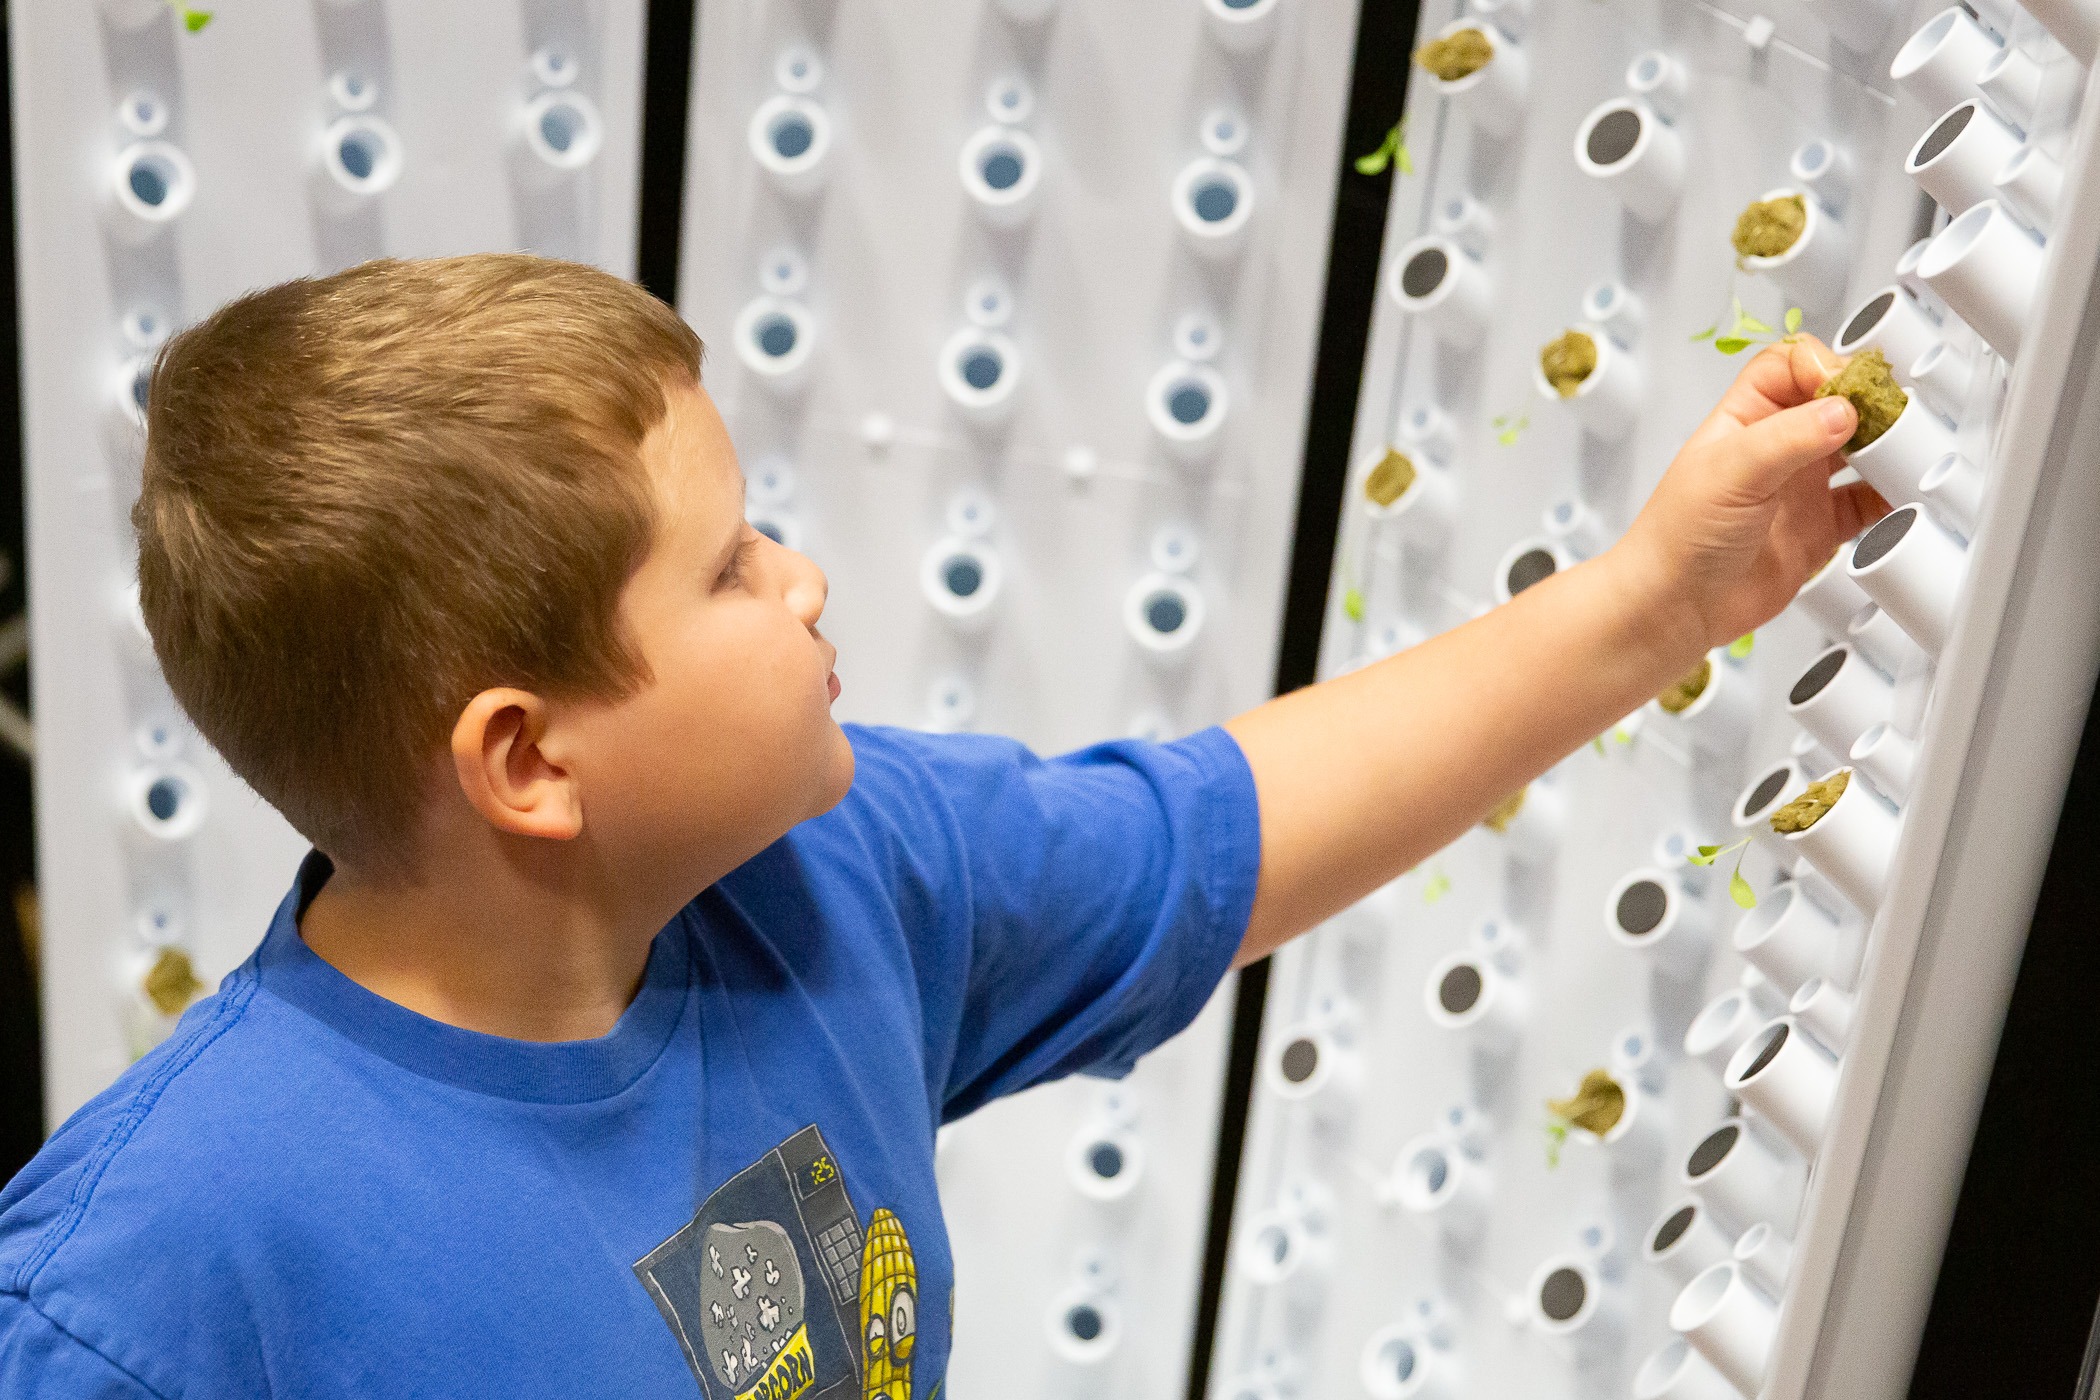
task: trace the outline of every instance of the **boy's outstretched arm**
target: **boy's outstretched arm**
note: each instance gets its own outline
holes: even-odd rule
[[[1379,663],[1266,703],[1226,724],[1251,766],[1259,801],[1263,851],[1255,905],[1237,962],[1256,960],[1420,862],[1482,819],[1496,804],[1695,667],[1704,651],[1752,630],[1776,615],[1837,547],[1889,508],[1865,485],[1828,486],[1857,417],[1843,397],[1811,397],[1840,363],[1821,343],[1805,338],[1761,351],[1685,445],[1626,534],[1606,553],[1531,587],[1504,606]]]

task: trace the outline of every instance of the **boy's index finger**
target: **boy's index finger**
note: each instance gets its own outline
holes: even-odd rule
[[[1765,347],[1743,369],[1715,409],[1690,440],[1695,444],[1743,428],[1812,399],[1817,389],[1841,368],[1843,361],[1817,338],[1804,333],[1795,338]]]

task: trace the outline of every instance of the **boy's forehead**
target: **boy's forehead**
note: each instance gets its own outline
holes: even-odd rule
[[[643,458],[665,504],[679,514],[713,509],[725,498],[741,503],[743,487],[741,469],[725,425],[705,388],[687,383],[668,388],[666,417],[643,444]]]

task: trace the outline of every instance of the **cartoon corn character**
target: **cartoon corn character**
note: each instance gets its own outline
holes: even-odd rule
[[[865,1238],[859,1295],[863,1356],[863,1400],[911,1400],[912,1361],[916,1334],[916,1271],[910,1243],[896,1214],[886,1209],[875,1210]]]

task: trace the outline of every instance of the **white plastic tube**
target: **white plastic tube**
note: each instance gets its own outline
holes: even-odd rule
[[[1124,1126],[1103,1124],[1088,1125],[1073,1137],[1066,1154],[1066,1176],[1073,1189],[1082,1197],[1101,1206],[1120,1206],[1134,1198],[1143,1180],[1146,1160],[1141,1139]]]
[[[1613,941],[1654,960],[1657,965],[1682,976],[1702,966],[1710,951],[1710,911],[1689,899],[1680,878],[1659,869],[1640,866],[1619,879],[1607,895],[1603,912],[1607,934]]]
[[[1846,639],[1854,653],[1892,680],[1903,676],[1908,668],[1921,662],[1930,663],[1924,652],[1880,607],[1870,601],[1865,604],[1846,629]],[[1847,751],[1822,748],[1829,761],[1814,766],[1818,772],[1837,766]],[[1902,696],[1900,687],[1891,691],[1891,714],[1900,707]]]
[[[2100,49],[2100,4],[2093,0],[2025,0],[2024,8],[2050,32],[2080,63],[2090,67]]]
[[[1596,365],[1577,385],[1573,394],[1565,398],[1547,381],[1538,357],[1532,357],[1533,384],[1539,395],[1551,401],[1566,404],[1586,433],[1605,441],[1622,441],[1636,425],[1641,404],[1642,374],[1632,354],[1614,343],[1601,327],[1585,326],[1575,328],[1590,337],[1595,348]]]
[[[1481,132],[1494,137],[1507,137],[1519,126],[1524,113],[1528,89],[1529,66],[1525,53],[1509,34],[1491,22],[1479,19],[1458,19],[1443,26],[1434,37],[1441,39],[1464,29],[1476,29],[1487,37],[1493,54],[1487,63],[1474,72],[1451,82],[1430,76],[1432,87],[1449,101],[1452,107]]]
[[[1633,1400],[1743,1400],[1742,1393],[1699,1352],[1682,1337],[1672,1337],[1648,1357],[1636,1372],[1632,1392]]]
[[[1497,223],[1494,213],[1485,203],[1469,194],[1460,193],[1439,203],[1431,222],[1432,231],[1459,244],[1467,253],[1477,259],[1484,257],[1492,243]]]
[[[1449,1365],[1412,1322],[1389,1324],[1368,1337],[1359,1359],[1359,1381],[1370,1400],[1438,1400],[1449,1393],[1445,1374]]]
[[[1467,1156],[1443,1133],[1433,1132],[1413,1138],[1401,1148],[1387,1189],[1393,1202],[1456,1243],[1476,1241],[1487,1223],[1490,1190],[1485,1166]]]
[[[1880,672],[1859,657],[1849,647],[1839,646],[1827,649],[1807,667],[1789,691],[1785,713],[1833,754],[1846,754],[1862,733],[1891,715],[1895,688]]]
[[[922,594],[937,613],[958,631],[975,632],[987,625],[1001,589],[1003,573],[999,555],[982,541],[953,538],[937,542],[923,557],[920,576]]]
[[[389,124],[368,112],[337,118],[321,134],[318,153],[329,204],[345,213],[393,187],[404,164],[400,139]]]
[[[1738,836],[1749,836],[1783,863],[1789,862],[1795,855],[1783,845],[1782,838],[1769,827],[1768,817],[1794,798],[1807,786],[1809,775],[1799,762],[1790,759],[1765,769],[1747,783],[1731,809],[1731,823]]]
[[[1835,1056],[1841,1056],[1848,1042],[1857,1007],[1856,998],[1827,977],[1817,977],[1803,984],[1789,1001],[1789,1013],[1806,1032]]]
[[[1155,432],[1176,456],[1191,463],[1205,461],[1217,452],[1230,405],[1229,391],[1222,375],[1210,364],[1176,360],[1164,364],[1148,383],[1145,400],[1148,419]]]
[[[1769,1296],[1775,1298],[1782,1297],[1792,1258],[1792,1242],[1766,1222],[1759,1222],[1744,1232],[1734,1245],[1733,1258],[1754,1283]]]
[[[201,772],[181,762],[162,762],[137,769],[127,777],[124,790],[126,810],[138,831],[155,842],[180,842],[195,834],[206,821],[209,809],[207,790]]]
[[[187,154],[166,140],[138,141],[119,150],[112,164],[109,187],[114,204],[121,216],[117,226],[134,240],[149,237],[178,218],[187,208],[196,193],[196,175]]]
[[[1042,177],[1043,159],[1039,146],[1024,129],[996,123],[981,128],[963,143],[958,157],[958,172],[964,191],[983,220],[994,227],[1009,228],[1025,223],[1034,213]]]
[[[1770,1221],[1790,1229],[1798,1211],[1798,1174],[1740,1118],[1731,1118],[1717,1125],[1688,1153],[1681,1179],[1714,1214],[1716,1224],[1732,1236],[1758,1221]]]
[[[1388,454],[1382,449],[1369,453],[1359,462],[1355,476],[1356,489],[1365,517],[1397,532],[1402,538],[1416,544],[1431,545],[1441,542],[1448,534],[1457,512],[1457,491],[1449,472],[1433,464],[1426,456],[1408,456],[1414,470],[1413,478],[1399,496],[1383,504],[1369,496],[1365,488],[1372,474]]]
[[[754,160],[782,193],[794,197],[807,197],[822,187],[829,169],[828,155],[832,141],[832,124],[823,107],[804,96],[782,93],[769,98],[756,109],[747,129],[747,144]]]
[[[1849,315],[1831,346],[1836,352],[1849,357],[1868,349],[1880,349],[1896,375],[1903,376],[1928,351],[1944,343],[1940,328],[1899,284],[1880,287]]]
[[[1974,377],[1975,359],[1951,343],[1943,341],[1926,350],[1911,363],[1906,378],[1935,410],[1948,419],[1958,421],[1966,405]]]
[[[817,330],[807,310],[797,301],[763,295],[746,304],[738,316],[732,333],[739,362],[769,391],[782,395],[795,393],[807,385]]]
[[[1347,1114],[1353,1106],[1360,1079],[1360,1061],[1353,1052],[1342,1044],[1329,1026],[1300,1025],[1285,1029],[1268,1053],[1263,1066],[1263,1081],[1271,1093],[1285,1102],[1305,1105],[1321,1118],[1331,1120]]]
[[[1740,987],[1721,994],[1708,1003],[1693,1020],[1686,1031],[1684,1048],[1687,1055],[1707,1065],[1717,1076],[1724,1072],[1735,1051],[1765,1019]]]
[[[1574,560],[1555,542],[1543,540],[1526,540],[1512,546],[1498,563],[1494,583],[1497,604],[1508,602],[1516,594],[1558,572],[1573,566]]]
[[[1781,187],[1760,195],[1761,202],[1793,196],[1802,200],[1806,218],[1802,231],[1786,250],[1772,257],[1750,256],[1740,259],[1744,271],[1770,276],[1788,298],[1811,310],[1824,307],[1842,293],[1849,262],[1848,240],[1843,226],[1810,191],[1795,187]]]
[[[1765,1027],[1738,1048],[1724,1077],[1724,1086],[1765,1119],[1805,1158],[1813,1159],[1821,1146],[1838,1083],[1839,1064],[1789,1017],[1783,1017]]]
[[[1733,1237],[1718,1224],[1698,1196],[1686,1196],[1665,1207],[1647,1233],[1643,1247],[1643,1258],[1665,1271],[1681,1285],[1709,1267],[1732,1257]]]
[[[1591,1259],[1573,1253],[1546,1258],[1533,1272],[1526,1293],[1533,1325],[1547,1335],[1559,1339],[1581,1355],[1602,1355],[1617,1343],[1622,1331],[1619,1301]]]
[[[2045,73],[2041,64],[2016,44],[2008,44],[1999,50],[1985,65],[1977,80],[1977,86],[1995,109],[2011,123],[2025,130],[2032,130],[2043,94]]]
[[[1851,193],[1852,163],[1848,153],[1828,137],[1818,137],[1805,142],[1789,157],[1788,176],[1803,187],[1826,208],[1839,212],[1843,211]]]
[[[1948,636],[1966,571],[1967,547],[1917,503],[1898,507],[1866,533],[1852,551],[1847,570],[1875,603],[1929,654],[1937,658]]]
[[[2065,181],[2064,167],[2039,147],[2027,146],[2018,151],[1996,174],[1992,183],[1995,194],[2008,210],[2032,229],[2045,233],[2055,224]]]
[[[999,331],[970,327],[955,332],[945,343],[936,362],[936,376],[946,397],[971,421],[982,426],[994,426],[1009,420],[1015,408],[1022,366],[1019,350],[1011,339]]]
[[[1611,99],[1592,109],[1577,130],[1573,146],[1575,162],[1583,173],[1605,184],[1635,217],[1650,223],[1662,222],[1674,211],[1681,191],[1686,163],[1683,141],[1648,103],[1637,97]]]
[[[1891,65],[1888,75],[1930,111],[1942,112],[1976,95],[1978,81],[1989,63],[2002,52],[2000,41],[1960,6],[1953,6],[1934,15],[1903,44]]]
[[[595,103],[583,93],[565,88],[541,92],[523,107],[522,120],[525,146],[532,159],[531,169],[554,181],[586,168],[595,160],[604,143],[604,122]],[[824,152],[818,151],[814,168],[820,171]],[[780,132],[768,133],[776,139],[775,155]]]
[[[1812,900],[1801,894],[1793,883],[1783,883],[1762,898],[1758,906],[1745,914],[1732,934],[1733,947],[1787,997],[1809,980],[1834,972],[1841,949],[1840,926]]]
[[[1081,1285],[1061,1294],[1051,1302],[1044,1321],[1051,1351],[1063,1368],[1098,1380],[1119,1352],[1122,1335],[1120,1312],[1111,1299],[1091,1286]]]
[[[1901,828],[1900,819],[1864,779],[1855,775],[1835,804],[1807,829],[1784,834],[1784,840],[1861,913],[1872,918],[1885,894],[1889,870]]]
[[[1847,455],[1847,462],[1888,500],[1900,503],[1916,499],[1925,474],[1946,457],[1957,452],[1956,440],[1943,421],[1915,394],[1910,394],[1894,422],[1877,438]]]
[[[1674,120],[1682,109],[1689,86],[1686,68],[1680,60],[1662,50],[1648,50],[1634,56],[1625,72],[1625,84],[1637,99],[1643,100],[1666,121]]]
[[[1253,181],[1244,168],[1235,161],[1207,155],[1186,164],[1177,175],[1171,187],[1171,205],[1178,224],[1193,249],[1203,256],[1223,260],[1237,253],[1244,244],[1256,201]]]
[[[1738,1265],[1732,1261],[1714,1266],[1688,1284],[1673,1303],[1669,1315],[1670,1325],[1701,1353],[1726,1380],[1745,1396],[1756,1396],[1761,1390],[1778,1326],[1777,1306],[1747,1279]]]
[[[1662,723],[1688,736],[1696,752],[1711,757],[1725,757],[1737,754],[1746,740],[1758,703],[1748,676],[1726,653],[1726,648],[1716,648],[1708,654],[1709,673],[1706,685],[1692,703],[1674,715],[1657,708]]]
[[[2043,266],[2042,244],[1994,199],[1986,199],[1963,212],[1936,235],[1920,257],[1917,273],[1936,294],[2008,361],[2018,357],[2024,325],[2031,317]]]
[[[1204,596],[1194,583],[1184,576],[1154,572],[1139,578],[1125,595],[1123,614],[1125,629],[1144,654],[1157,665],[1172,667],[1185,663],[1202,629],[1205,616]]]
[[[1898,732],[1890,723],[1883,720],[1861,734],[1847,755],[1851,762],[1873,782],[1875,787],[1899,803],[1907,801],[1914,778],[1919,748],[1917,741]]]
[[[1221,48],[1234,53],[1250,53],[1266,47],[1273,39],[1282,0],[1202,0],[1207,29]]]
[[[1432,1024],[1442,1029],[1463,1034],[1484,1048],[1499,1051],[1513,1044],[1520,1033],[1523,1013],[1521,989],[1515,980],[1475,953],[1458,952],[1439,960],[1431,969],[1424,988],[1424,1004]]]
[[[1953,217],[1994,194],[1994,180],[2021,147],[2021,134],[1986,109],[1979,97],[1971,97],[1954,106],[1920,136],[1906,157],[1905,172]]]
[[[1841,547],[1803,586],[1794,601],[1794,606],[1813,620],[1828,638],[1842,642],[1851,619],[1871,601],[1844,569],[1846,550]]]
[[[1484,269],[1453,240],[1432,234],[1414,240],[1398,250],[1385,282],[1386,293],[1406,311],[1419,317],[1439,340],[1460,347],[1476,344],[1486,328],[1492,300],[1492,287]]]

